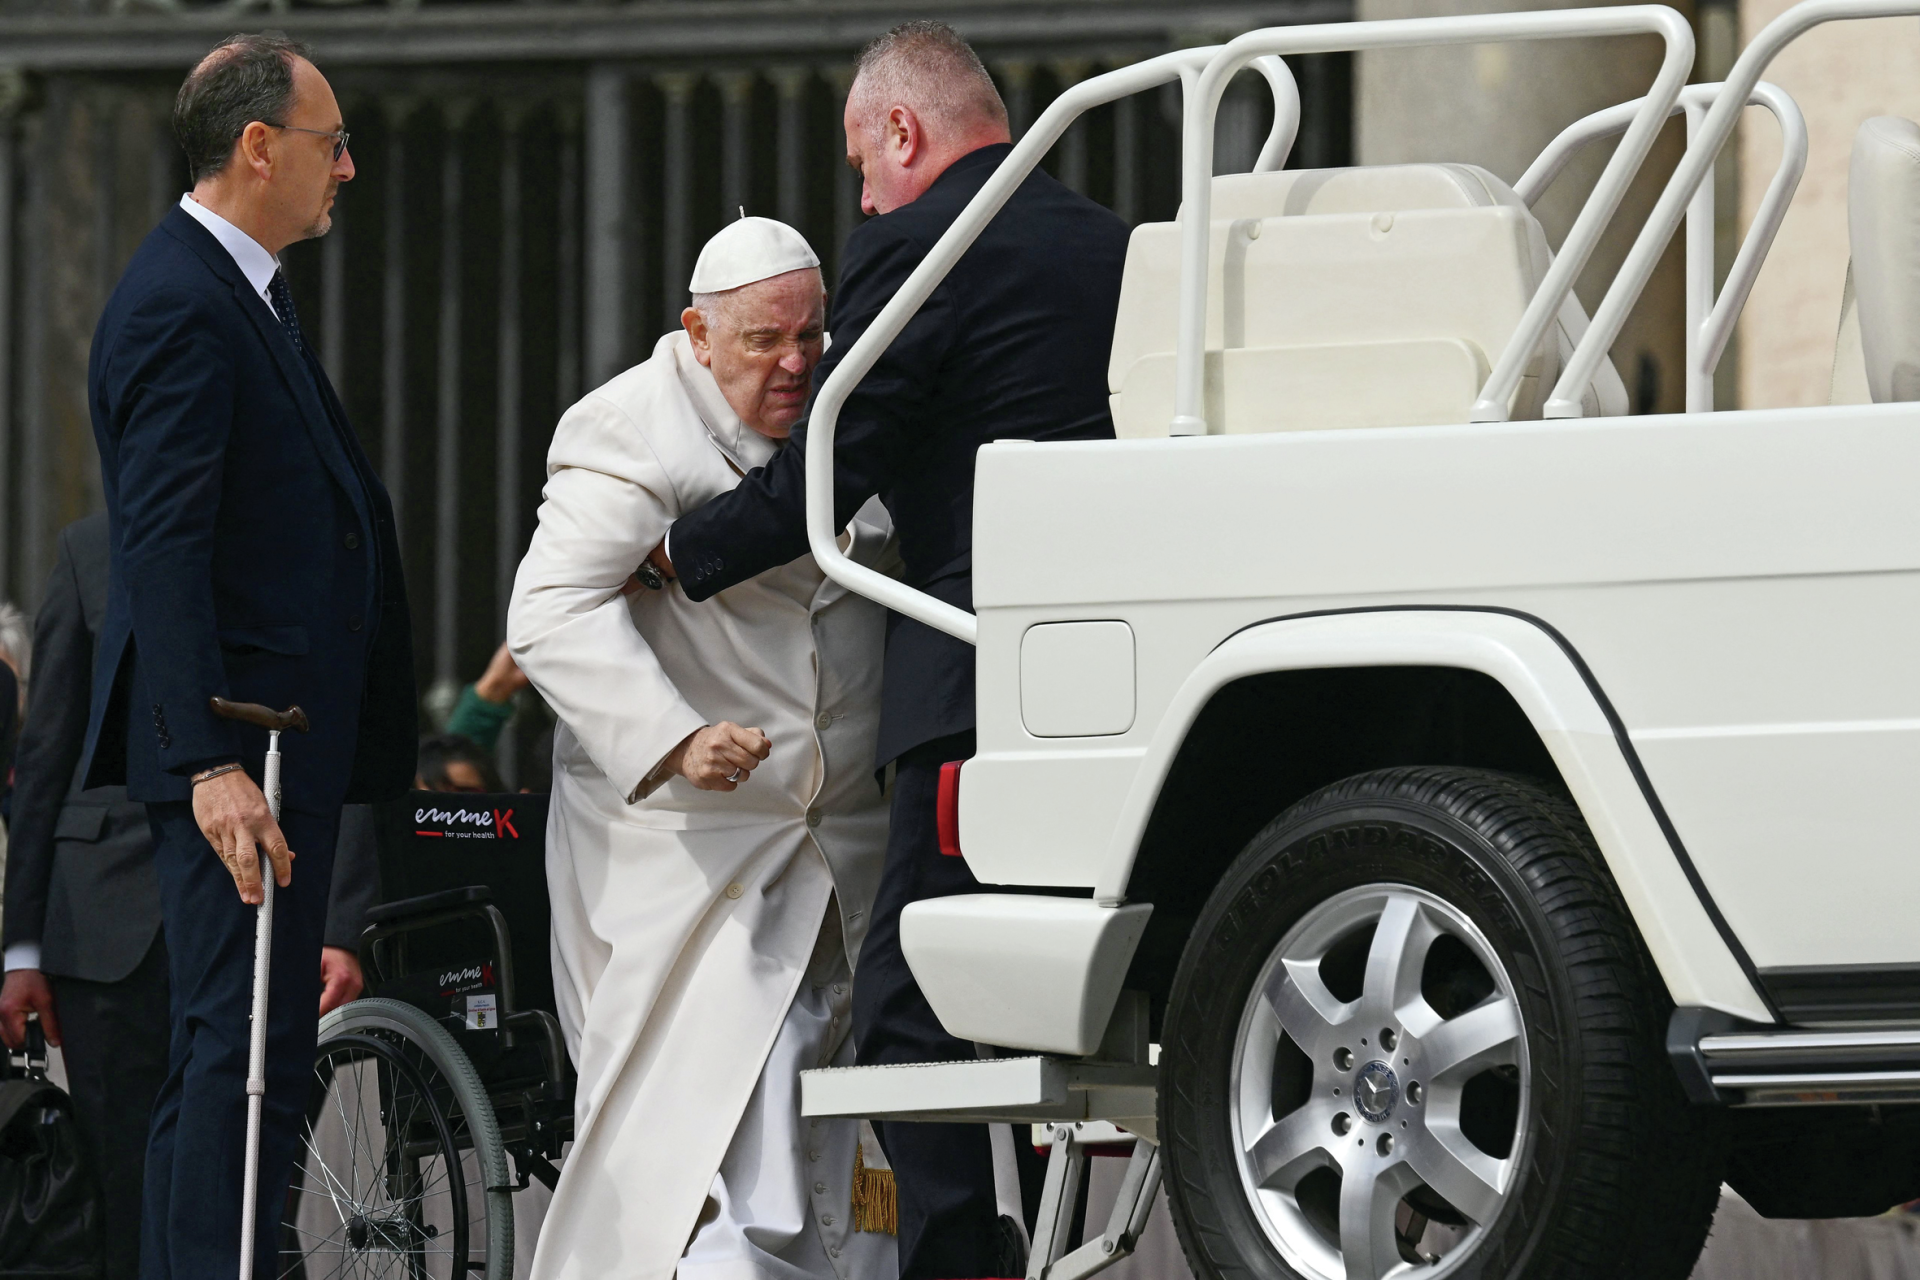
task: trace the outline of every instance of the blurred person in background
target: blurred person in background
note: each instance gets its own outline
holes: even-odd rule
[[[137,1275],[144,1166],[150,1112],[167,1070],[169,984],[151,832],[144,804],[129,800],[123,784],[88,788],[78,769],[90,710],[94,647],[106,605],[109,552],[107,518],[103,512],[70,524],[59,534],[57,562],[46,587],[31,646],[40,659],[20,738],[13,837],[0,939],[6,973],[0,992],[0,1039],[13,1048],[22,1044],[27,1015],[37,1015],[49,1042],[63,1051],[75,1119],[103,1191],[106,1280],[130,1280]],[[363,983],[355,949],[372,898],[370,849],[365,859],[337,861],[325,933],[320,1014],[357,996]]]
[[[490,753],[470,738],[454,733],[443,733],[424,737],[420,742],[415,789],[444,792],[497,793],[505,789],[495,767]]]
[[[11,672],[17,685],[17,694],[14,702],[16,715],[24,713],[29,686],[34,644],[32,636],[32,625],[25,613],[12,602],[0,602],[0,659]]]

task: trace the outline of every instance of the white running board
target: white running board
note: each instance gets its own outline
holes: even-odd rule
[[[810,1070],[801,1072],[802,1114],[809,1117],[851,1117],[890,1121],[979,1122],[1026,1124],[1109,1119],[1132,1133],[1153,1137],[1156,1108],[1156,1069],[1150,1066],[1082,1062],[1035,1056],[924,1064],[867,1066]]]

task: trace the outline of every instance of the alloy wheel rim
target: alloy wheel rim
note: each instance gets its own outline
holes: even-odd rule
[[[1524,1022],[1509,973],[1484,934],[1464,912],[1434,894],[1404,884],[1380,883],[1352,888],[1312,908],[1286,933],[1263,967],[1240,1018],[1230,1080],[1232,1136],[1243,1189],[1268,1237],[1295,1271],[1314,1280],[1385,1280],[1396,1275],[1438,1280],[1469,1258],[1512,1194],[1526,1155],[1529,1071]]]

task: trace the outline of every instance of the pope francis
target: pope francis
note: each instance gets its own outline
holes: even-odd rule
[[[809,556],[756,576],[703,605],[631,576],[673,521],[772,457],[804,410],[810,375],[823,350],[823,292],[818,260],[798,233],[774,220],[742,217],[709,241],[695,266],[683,329],[660,339],[649,358],[582,399],[561,418],[552,442],[538,526],[516,580],[507,628],[514,658],[558,715],[547,851],[555,990],[578,1077],[576,1132],[532,1264],[536,1280],[618,1277],[628,1280],[894,1280],[895,1248],[871,1202],[852,1203],[857,1157],[867,1191],[879,1156],[854,1123],[800,1118],[797,1072],[852,1061],[848,998],[886,843],[887,799],[874,775],[884,613],[825,579]],[[893,551],[883,511],[843,534],[854,559],[883,567]]]

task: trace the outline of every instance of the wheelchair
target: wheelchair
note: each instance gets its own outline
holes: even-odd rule
[[[514,1273],[514,1194],[538,1180],[552,1190],[563,1145],[572,1138],[574,1075],[554,1010],[544,852],[548,796],[417,792],[373,811],[384,903],[371,910],[360,948],[369,993],[321,1019],[303,1133],[282,1218],[278,1274],[286,1280],[365,1275],[424,1280],[510,1280]]]

